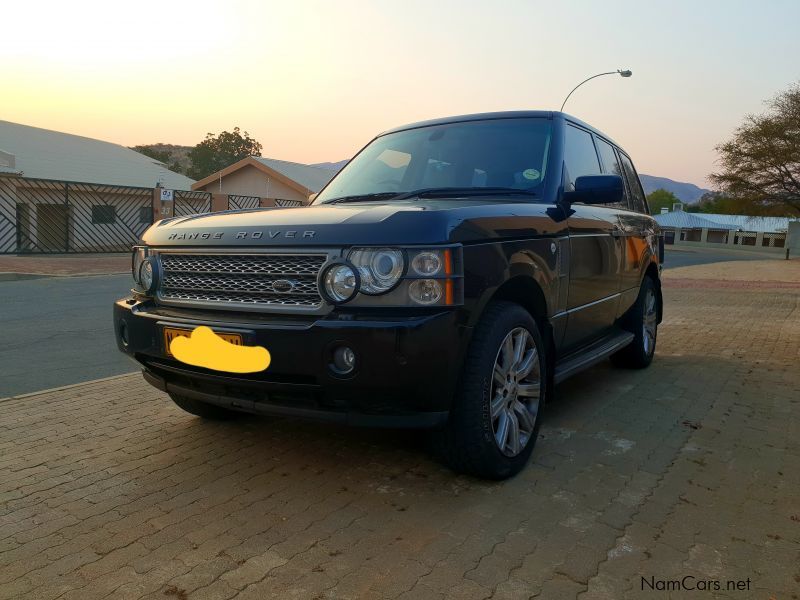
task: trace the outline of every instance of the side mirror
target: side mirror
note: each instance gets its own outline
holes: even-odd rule
[[[571,203],[579,202],[586,204],[609,204],[622,202],[624,197],[624,185],[622,179],[619,175],[603,174],[605,175],[591,175],[578,177],[575,181],[575,190],[564,194],[566,200]]]

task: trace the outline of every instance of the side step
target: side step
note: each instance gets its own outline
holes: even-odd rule
[[[594,343],[577,354],[569,356],[556,364],[554,378],[556,385],[571,376],[596,364],[627,345],[634,339],[634,334],[626,331],[618,331]]]

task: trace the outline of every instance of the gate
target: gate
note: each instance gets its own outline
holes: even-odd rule
[[[3,177],[0,181],[0,253],[71,253],[94,252],[127,252],[137,242],[144,231],[153,221],[152,190],[148,188],[69,182],[29,178]]]
[[[211,201],[212,195],[210,192],[196,191],[186,191],[176,190],[174,193],[174,216],[187,216],[200,213],[207,213],[211,211]]]
[[[228,210],[254,209],[260,207],[260,197],[256,196],[250,196],[236,195],[228,194]]]

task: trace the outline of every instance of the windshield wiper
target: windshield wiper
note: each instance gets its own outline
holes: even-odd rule
[[[400,200],[418,197],[423,198],[470,196],[498,195],[502,196],[513,195],[536,196],[537,194],[531,190],[506,187],[440,187],[436,188],[423,188],[406,192],[382,192],[344,196],[325,201],[320,204],[330,204],[354,202],[364,202],[378,200]]]
[[[319,204],[331,204],[353,202],[369,201],[387,198],[393,198],[398,192],[380,192],[378,193],[361,194],[344,196],[322,202]]]
[[[451,196],[455,197],[460,196],[509,195],[514,195],[537,196],[533,190],[505,187],[440,187],[438,188],[424,188],[407,192],[401,193],[390,198],[392,200],[399,200],[417,197],[423,198],[446,197]]]

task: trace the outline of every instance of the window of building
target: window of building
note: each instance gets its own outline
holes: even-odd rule
[[[149,224],[153,222],[153,210],[151,206],[143,206],[139,208],[139,223],[144,224]]]
[[[116,211],[114,206],[110,205],[92,205],[92,224],[111,224],[115,223],[116,217]]]

